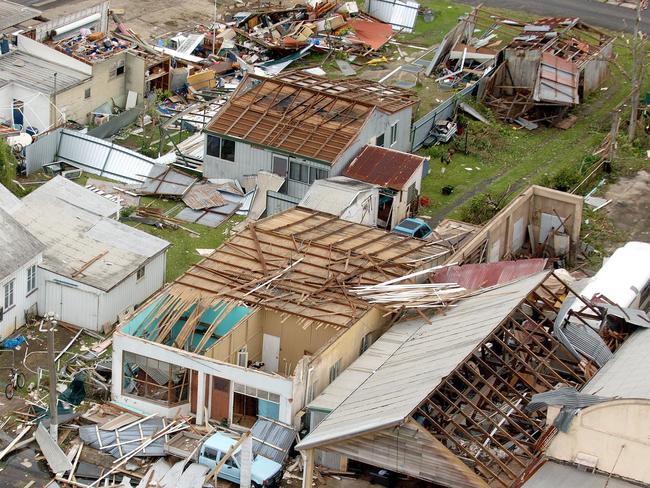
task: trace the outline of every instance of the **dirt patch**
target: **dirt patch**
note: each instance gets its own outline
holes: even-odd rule
[[[650,242],[650,173],[646,171],[640,171],[635,176],[621,179],[616,183],[610,186],[604,197],[613,201],[605,208],[607,214],[614,224],[616,228],[628,234],[630,240]]]

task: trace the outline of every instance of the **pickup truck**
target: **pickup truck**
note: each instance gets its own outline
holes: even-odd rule
[[[220,430],[206,438],[191,432],[183,431],[172,437],[165,445],[165,452],[181,459],[186,459],[191,455],[191,460],[206,467],[211,471],[226,457],[216,477],[240,485],[241,461],[241,447],[237,447],[234,452],[230,452],[232,446],[238,443],[238,434],[230,430]],[[293,427],[274,420],[260,416],[251,429],[250,433],[253,439],[251,471],[252,487],[274,487],[280,485],[288,452],[296,438],[296,433]]]

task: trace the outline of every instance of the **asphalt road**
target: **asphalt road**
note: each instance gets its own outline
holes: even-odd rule
[[[633,32],[636,11],[632,9],[603,3],[596,0],[461,0],[461,3],[475,5],[482,4],[488,7],[496,7],[524,11],[543,16],[554,16],[579,17],[586,23],[617,31]],[[650,33],[650,10],[644,10],[642,14],[641,30],[645,33]]]

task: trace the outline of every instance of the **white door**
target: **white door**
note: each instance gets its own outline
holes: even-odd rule
[[[280,341],[280,337],[267,334],[263,334],[263,343],[262,360],[265,365],[263,369],[268,372],[278,372],[279,362]]]
[[[54,312],[57,317],[63,322],[76,326],[93,330],[98,330],[98,295],[71,287],[52,282],[46,282],[46,312]]]

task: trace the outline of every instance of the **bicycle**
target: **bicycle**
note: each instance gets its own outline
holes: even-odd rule
[[[23,374],[19,369],[15,368],[11,368],[9,375],[9,382],[6,386],[5,391],[5,396],[10,400],[13,398],[16,388],[23,388],[25,384],[25,378]]]

